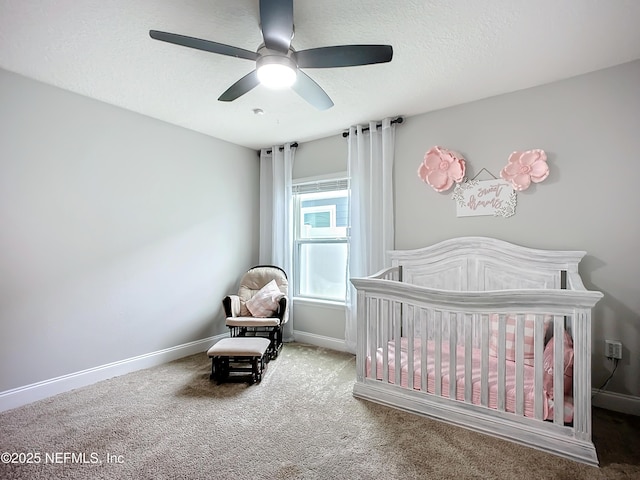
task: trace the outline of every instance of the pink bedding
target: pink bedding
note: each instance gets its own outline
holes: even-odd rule
[[[528,417],[534,417],[534,366],[524,365],[524,415]],[[481,405],[481,351],[477,349],[472,349],[472,404]],[[515,378],[515,362],[506,361],[506,411],[515,412],[516,383]],[[456,400],[464,401],[465,378],[464,380],[465,352],[464,346],[458,345],[457,349],[456,372]],[[497,358],[489,355],[489,375],[488,379],[489,393],[489,408],[497,409]],[[442,397],[449,397],[449,361],[450,355],[448,342],[443,342],[441,355]],[[435,394],[435,349],[433,341],[428,341],[427,348],[427,391]],[[414,345],[414,377],[413,385],[416,390],[421,390],[421,340],[416,338]],[[407,388],[408,338],[401,338],[401,386]],[[389,383],[395,383],[395,342],[391,341],[388,345],[388,363],[389,371],[388,375]],[[553,419],[553,400],[549,399],[547,394],[543,391],[543,420]],[[573,418],[573,404],[571,396],[565,396],[564,421],[569,424]],[[382,380],[383,351],[381,347],[377,351],[377,379]],[[371,379],[371,360],[368,356],[366,368],[366,376]]]

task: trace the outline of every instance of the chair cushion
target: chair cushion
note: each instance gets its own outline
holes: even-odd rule
[[[265,354],[270,344],[268,339],[260,337],[235,337],[231,338],[226,338],[222,339],[212,346],[208,351],[208,357],[221,356],[251,356],[260,357]]]
[[[241,279],[238,295],[240,298],[240,316],[252,316],[251,312],[247,309],[246,304],[262,287],[272,280],[275,280],[276,284],[281,292],[286,296],[288,293],[288,283],[287,278],[284,272],[278,268],[271,266],[259,266],[251,268]]]
[[[246,302],[246,306],[250,313],[255,317],[264,318],[272,316],[274,312],[278,309],[279,301],[284,295],[278,287],[275,280],[272,280],[265,285],[250,299]]]
[[[226,318],[226,327],[277,327],[280,323],[280,319],[276,317],[259,318],[250,316],[248,317],[230,317]]]

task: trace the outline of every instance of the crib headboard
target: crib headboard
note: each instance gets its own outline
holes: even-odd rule
[[[478,291],[516,289],[558,289],[564,287],[577,290],[585,289],[578,274],[578,264],[587,252],[580,251],[560,251],[535,249],[524,247],[500,240],[486,237],[460,237],[443,241],[434,245],[414,250],[394,250],[388,252],[388,257],[393,267],[402,267],[402,282],[437,289],[460,291]]]

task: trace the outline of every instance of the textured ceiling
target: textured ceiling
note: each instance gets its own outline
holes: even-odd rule
[[[554,81],[640,58],[640,0],[321,0],[294,0],[295,48],[299,50],[329,45],[379,43],[393,45],[395,55],[391,63],[356,67],[305,70],[334,100],[335,106],[327,111],[317,111],[291,90],[273,91],[260,86],[230,104],[216,101],[219,95],[238,79],[254,69],[253,62],[185,48],[149,39],[148,30],[157,29],[206,39],[255,51],[262,41],[258,23],[258,0],[0,0],[0,68],[240,145],[255,148],[292,141],[305,141],[339,133],[352,124],[394,115],[413,115]],[[263,109],[265,115],[254,115],[255,108]]]

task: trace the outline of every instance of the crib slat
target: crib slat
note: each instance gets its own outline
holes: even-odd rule
[[[390,339],[389,328],[389,323],[390,321],[388,309],[385,309],[385,305],[389,304],[379,297],[377,304],[377,314],[382,326],[381,331],[382,337],[381,341],[383,350],[382,377],[382,381],[386,383],[389,381],[389,357],[388,344]]]
[[[435,395],[442,396],[442,371],[441,367],[442,359],[442,324],[443,326],[442,317],[442,311],[436,311],[434,326],[435,340],[434,338],[435,346]]]
[[[543,362],[544,340],[544,317],[541,315],[536,315],[535,319],[534,338],[534,415],[537,420],[542,420],[543,416],[543,404],[544,400],[543,395]]]
[[[498,366],[497,379],[498,383],[497,394],[497,409],[500,411],[506,411],[506,362],[505,358],[506,354],[506,318],[504,314],[499,314],[498,343]]]
[[[449,319],[449,398],[453,399],[457,399],[457,316],[451,312],[448,313]]]
[[[395,364],[394,381],[396,385],[401,386],[401,375],[402,371],[401,366],[401,354],[402,350],[401,345],[401,316],[398,314],[399,306],[398,302],[393,301],[391,302],[392,311],[393,337],[395,346]]]
[[[481,404],[486,407],[489,405],[488,371],[489,367],[489,315],[481,315],[481,330],[482,328],[481,340]]]
[[[554,382],[553,386],[554,394],[554,423],[564,425],[564,317],[559,315],[554,315],[554,364],[553,368],[554,374]]]
[[[524,344],[525,322],[525,316],[519,313],[516,317],[516,396],[515,414],[519,415],[524,415]]]
[[[421,340],[421,390],[424,392],[428,391],[427,363],[428,329],[427,329],[429,318],[431,311],[422,309],[420,311],[421,326],[420,324]]]
[[[366,320],[371,318],[368,308],[368,304],[364,291],[357,291],[356,297],[357,319],[357,337],[363,340],[357,345],[358,351],[356,357],[356,367],[357,381],[362,383],[366,375],[366,363],[365,359],[367,358],[367,324]],[[368,358],[373,359],[371,364],[375,363],[376,353],[375,349],[368,351]]]
[[[391,324],[392,320],[390,300],[386,299],[380,298],[379,303],[380,314],[383,319],[382,322],[383,342],[386,343],[390,342],[392,339]]]
[[[407,373],[407,388],[414,390],[414,317],[414,306],[403,303],[402,308],[405,313],[407,332],[408,346],[408,350],[407,354],[408,358]]]
[[[378,346],[383,346],[383,352],[387,352],[384,344],[380,345],[379,340],[377,336],[381,320],[379,317],[380,312],[378,307],[379,299],[369,298],[366,304],[369,317],[368,318],[369,320],[367,325],[368,329],[369,348],[371,361],[370,378],[377,379],[378,372],[377,371],[377,352]],[[384,361],[383,363],[383,372],[384,370]]]
[[[464,398],[466,403],[472,403],[472,369],[473,331],[472,316],[467,313],[464,317],[465,343],[465,362],[464,375],[465,383]]]

